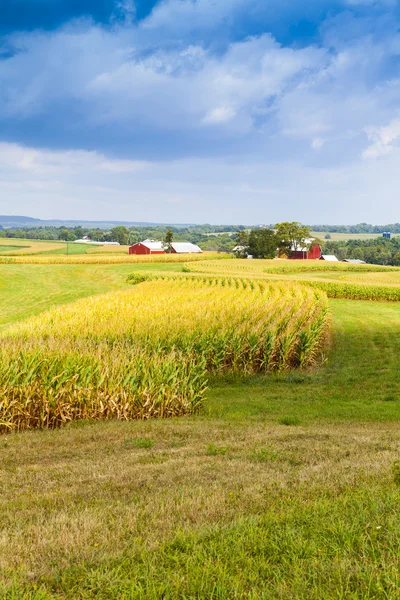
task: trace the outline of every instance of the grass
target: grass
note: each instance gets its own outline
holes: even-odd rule
[[[0,597],[6,600],[115,599],[286,599],[392,599],[400,597],[399,568],[400,534],[398,461],[400,457],[400,382],[397,374],[400,351],[400,304],[351,300],[329,300],[333,316],[331,345],[322,368],[297,374],[215,377],[211,383],[207,407],[201,416],[140,422],[77,423],[57,431],[42,431],[0,436]],[[94,266],[81,273],[82,294],[98,293],[99,287],[123,288],[131,266]],[[73,282],[61,274],[66,267],[52,267],[42,272],[43,298],[54,288],[53,302],[63,301],[72,292]],[[24,269],[24,277],[33,280],[43,265],[3,266],[0,271]],[[3,301],[3,325],[17,318],[12,302]],[[32,305],[27,294],[25,317],[32,313]],[[23,316],[24,306],[21,298],[18,318]],[[35,290],[39,301],[39,281]]]
[[[29,246],[15,245],[6,245],[0,244],[0,252],[3,253],[12,251],[21,250],[27,248],[29,248]]]
[[[72,264],[62,265],[40,264],[36,265],[26,264],[17,265],[11,264],[0,265],[0,329],[11,323],[39,314],[53,306],[66,304],[82,298],[110,291],[130,288],[126,281],[127,277],[132,271],[132,265],[76,265]],[[181,265],[177,264],[135,264],[135,271],[144,270],[170,272],[174,271],[179,272]]]

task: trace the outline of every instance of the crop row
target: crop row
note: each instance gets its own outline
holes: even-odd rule
[[[282,274],[287,274],[329,272],[370,273],[375,273],[400,272],[400,267],[362,264],[334,263],[319,261],[276,260],[240,260],[237,259],[230,262],[216,265],[205,261],[198,262],[192,269],[198,272],[216,269],[221,273],[221,269],[228,271],[240,271],[257,273]]]
[[[400,287],[396,287],[372,285],[347,283],[341,283],[310,280],[299,280],[295,283],[325,292],[328,298],[339,298],[357,300],[388,301],[395,302],[400,301]],[[272,280],[264,279],[233,276],[213,275],[203,274],[192,272],[188,277],[202,281],[204,285],[213,286],[241,287],[255,289],[259,286],[264,286],[266,282],[277,283],[276,279]],[[156,274],[132,273],[127,279],[132,284],[139,283],[146,280],[154,280],[158,279],[169,280],[176,280],[185,277],[181,274]],[[281,285],[290,287],[294,282],[285,279],[280,282]]]
[[[1,430],[41,427],[56,427],[74,419],[120,418],[125,419],[188,414],[200,409],[205,397],[208,373],[243,372],[251,374],[309,366],[317,360],[329,323],[326,295],[322,292],[294,284],[236,281],[226,282],[182,277],[177,279],[147,281],[127,290],[86,299],[58,308],[11,327],[2,334],[0,353],[0,426]]]
[[[219,253],[185,255],[177,254],[147,255],[110,254],[93,254],[53,255],[47,254],[4,256],[0,256],[0,264],[127,264],[150,263],[181,263],[213,260],[232,259],[232,255]]]
[[[319,289],[325,292],[329,298],[339,298],[357,300],[385,301],[396,302],[400,301],[400,287],[395,287],[371,285],[349,284],[344,283],[326,282],[307,280],[298,282],[304,285]]]

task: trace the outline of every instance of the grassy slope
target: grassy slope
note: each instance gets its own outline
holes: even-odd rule
[[[400,490],[393,482],[392,467],[400,452],[399,416],[400,386],[397,375],[400,342],[400,305],[337,300],[331,302],[333,313],[333,341],[327,364],[317,372],[303,376],[213,382],[205,415],[197,418],[128,423],[111,423],[71,427],[55,432],[39,432],[3,437],[0,444],[1,494],[0,572],[5,585],[0,593],[4,599],[87,598],[114,599],[143,598],[396,598],[400,593],[398,566],[400,519],[398,512]],[[133,266],[6,266],[1,266],[2,298],[0,310],[3,324],[56,303],[122,286]],[[161,267],[180,270],[179,264]],[[138,267],[160,269],[159,264]]]
[[[122,288],[127,286],[126,281],[127,276],[134,271],[146,270],[181,271],[182,265],[174,264],[123,265],[0,265],[0,329],[7,324],[41,312],[54,305],[67,303],[83,297]]]

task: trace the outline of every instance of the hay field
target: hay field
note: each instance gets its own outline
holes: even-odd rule
[[[45,252],[58,252],[66,250],[66,243],[59,241],[50,241],[34,240],[11,238],[0,238],[0,246],[4,247],[1,253],[1,256],[10,255],[8,256],[30,255],[39,254]]]

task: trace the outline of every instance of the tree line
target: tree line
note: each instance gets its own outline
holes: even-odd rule
[[[389,265],[400,266],[400,238],[395,237],[388,239],[382,237],[365,240],[326,241],[324,245],[324,253],[329,254],[334,254],[339,260],[348,259],[360,259],[370,264]]]
[[[96,228],[90,228],[79,226],[73,227],[39,226],[0,230],[0,238],[51,240],[76,241],[86,236],[93,241],[106,242],[117,242],[123,245],[131,245],[148,238],[160,240],[164,239],[167,231],[171,229],[175,241],[185,241],[197,244],[204,250],[220,252],[230,252],[235,244],[235,237],[238,231],[244,230],[244,226],[229,226],[229,227],[206,225],[183,227],[153,226],[135,226],[128,228],[121,225],[107,230]]]

